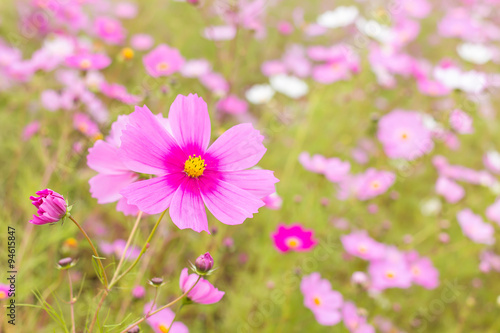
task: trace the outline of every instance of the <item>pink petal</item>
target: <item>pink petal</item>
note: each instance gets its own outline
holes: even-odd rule
[[[120,193],[121,190],[138,179],[138,177],[135,173],[131,172],[110,175],[106,174],[99,174],[93,177],[89,181],[90,187],[90,191],[93,198],[97,198],[99,204],[103,204],[113,202],[118,200],[123,197]]]
[[[209,234],[208,227],[208,223],[205,209],[198,185],[198,180],[185,178],[184,182],[182,182],[172,199],[170,210],[170,216],[174,224],[181,229],[191,228],[193,230],[198,232],[205,231]]]
[[[236,186],[252,194],[258,198],[262,198],[275,192],[276,190],[274,184],[280,181],[273,175],[273,171],[257,169],[253,170],[248,170],[224,172],[205,172],[207,176],[213,177]]]
[[[239,124],[231,128],[224,133],[210,146],[205,156],[206,165],[208,170],[225,171],[236,171],[246,169],[252,167],[257,164],[267,150],[262,143],[264,138],[258,130],[254,129],[251,124]]]
[[[173,134],[176,140],[186,153],[190,154],[194,153],[199,154],[204,153],[210,141],[211,127],[207,105],[202,98],[195,95],[191,94],[187,96],[178,95],[171,106],[168,117]]]
[[[209,210],[217,219],[223,223],[231,225],[239,224],[243,223],[245,219],[253,217],[253,213],[257,213],[259,208],[263,206],[264,202],[248,192],[239,188],[234,185],[219,180],[215,178],[205,177],[199,178],[199,183],[201,194],[206,205]]]
[[[185,175],[182,173],[176,173],[136,182],[123,189],[120,193],[126,198],[129,205],[136,205],[140,210],[149,214],[156,214],[164,211],[171,205],[172,199],[175,193],[184,179],[185,179]]]
[[[157,117],[156,118],[145,105],[144,107],[136,107],[134,112],[129,117],[129,123],[123,132],[121,137],[122,143],[120,149],[120,155],[125,165],[132,170],[140,173],[157,174],[180,172],[184,170],[184,164],[188,157],[181,149],[175,140],[160,123]]]
[[[93,147],[89,149],[89,153],[87,156],[87,165],[94,170],[101,173],[110,174],[121,174],[124,172],[130,171],[126,167],[121,161],[120,156],[119,158],[118,148],[104,141],[100,140],[95,143]]]

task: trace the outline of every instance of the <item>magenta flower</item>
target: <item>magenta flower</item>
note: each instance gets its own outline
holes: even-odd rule
[[[211,134],[211,127],[206,103],[196,95],[183,96],[179,94],[171,106],[169,119],[172,135],[165,129],[147,107],[139,107],[130,115],[128,124],[122,135],[121,156],[126,166],[135,172],[159,175],[154,178],[137,182],[126,187],[121,193],[127,200],[129,204],[137,205],[141,211],[151,214],[156,214],[170,208],[169,212],[173,223],[181,229],[190,228],[198,232],[209,230],[205,207],[221,222],[229,225],[242,224],[246,218],[251,218],[265,203],[260,199],[276,191],[274,184],[278,181],[273,175],[272,171],[258,169],[244,170],[252,167],[261,159],[267,149],[262,144],[263,136],[249,124],[236,125],[227,131],[208,148]]]
[[[141,285],[136,285],[132,290],[132,296],[137,299],[141,299],[145,296],[146,292],[146,289]]]
[[[484,222],[481,216],[474,214],[470,209],[466,208],[457,213],[457,218],[458,222],[461,227],[464,234],[473,241],[477,243],[489,245],[493,245],[495,242],[494,234],[494,230],[493,226],[489,224]]]
[[[27,141],[34,135],[39,131],[40,127],[40,123],[37,121],[33,121],[24,127],[22,134],[22,139],[23,141]]]
[[[199,282],[196,285],[187,295],[188,299],[194,302],[202,304],[211,304],[219,302],[226,292],[220,291],[216,288],[209,282],[203,278],[200,278]],[[185,292],[191,288],[198,278],[197,274],[188,274],[188,269],[184,268],[181,273],[179,283],[181,290]]]
[[[439,284],[439,272],[433,265],[430,259],[424,257],[420,257],[414,250],[413,252],[407,253],[406,256],[412,278],[413,283],[420,285],[427,289],[432,289],[436,288]]]
[[[179,71],[182,67],[184,63],[184,59],[178,50],[170,47],[165,44],[160,44],[154,49],[146,55],[144,56],[143,61],[145,67],[148,74],[154,77],[168,76],[174,73]]]
[[[309,230],[304,228],[301,224],[296,223],[289,226],[282,224],[278,225],[277,230],[270,236],[274,239],[274,244],[277,250],[284,253],[291,251],[308,251],[312,249],[318,242],[313,238],[313,230]]]
[[[72,68],[83,70],[99,70],[105,68],[110,65],[112,59],[103,54],[95,54],[85,53],[83,54],[78,54],[70,56],[66,58],[66,65]]]
[[[94,27],[97,35],[102,39],[108,43],[113,45],[120,44],[124,41],[125,37],[125,30],[119,21],[115,19],[108,17],[97,17],[94,23]]]
[[[151,316],[147,317],[146,321],[155,333],[188,333],[189,331],[187,327],[184,323],[176,321],[177,322],[173,322],[175,318],[175,314],[170,308],[166,308]],[[151,308],[151,303],[146,303],[144,307],[144,313],[146,314],[150,312]],[[154,306],[151,312],[156,310],[156,306]]]
[[[0,284],[0,301],[9,297],[9,294],[10,286],[6,284]]]
[[[365,260],[375,260],[383,258],[385,254],[386,250],[386,246],[374,240],[368,235],[366,231],[359,231],[355,232],[350,233],[352,234],[342,236],[341,239],[342,244],[346,252],[354,256],[356,256]]]
[[[32,203],[38,210],[37,212],[38,216],[33,214],[33,219],[28,222],[36,225],[40,225],[57,222],[66,216],[68,212],[68,207],[66,202],[63,196],[58,193],[53,191],[49,189],[46,189],[35,193],[39,197],[31,196]]]
[[[312,311],[319,324],[326,326],[331,326],[335,325],[341,321],[341,313],[340,313],[343,302],[343,297],[339,292],[332,290],[330,282],[326,279],[322,279],[320,273],[315,272],[307,276],[303,276],[300,287],[301,291],[304,296],[304,305]]]
[[[431,136],[431,132],[424,126],[421,115],[417,112],[400,110],[395,110],[380,119],[378,126],[378,138],[383,145],[386,153],[390,158],[401,158],[409,160],[413,160],[429,152],[433,149],[433,142]]]

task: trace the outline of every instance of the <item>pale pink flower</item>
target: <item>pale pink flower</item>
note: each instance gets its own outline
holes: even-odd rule
[[[248,104],[246,101],[239,98],[235,95],[227,95],[229,96],[225,97],[217,102],[216,107],[219,111],[230,114],[242,114],[247,112],[248,110]]]
[[[113,45],[120,44],[124,41],[125,37],[125,30],[119,21],[110,17],[101,16],[103,17],[97,17],[94,23],[94,28],[98,37],[102,39],[106,42]]]
[[[494,230],[493,226],[489,224],[484,222],[481,216],[475,214],[468,208],[466,208],[457,213],[457,218],[458,222],[461,227],[464,234],[473,241],[477,243],[489,245],[493,245],[495,242],[494,234]]]
[[[211,304],[219,302],[222,298],[226,292],[220,291],[216,288],[209,282],[203,278],[200,278],[199,282],[195,286],[187,295],[188,299],[194,302],[202,304]],[[188,274],[188,269],[184,268],[181,273],[179,283],[181,290],[184,292],[188,291],[194,284],[198,279],[198,274]]]
[[[374,240],[368,235],[366,231],[357,231],[352,233],[348,235],[341,236],[341,241],[344,248],[346,252],[354,256],[356,256],[365,260],[377,260],[383,258],[385,254],[386,250],[386,246]]]
[[[141,33],[141,34],[133,34],[130,40],[130,43],[133,49],[140,51],[142,51],[149,50],[154,44],[154,40],[152,36],[148,34]]]
[[[40,127],[40,123],[37,121],[33,121],[24,127],[22,134],[22,140],[24,141],[28,141],[34,135],[39,131]]]
[[[304,296],[304,305],[312,311],[319,324],[326,326],[332,326],[338,324],[342,318],[340,311],[343,303],[343,296],[337,291],[333,290],[329,281],[325,279],[322,279],[320,273],[315,272],[307,276],[303,276],[300,286],[301,291]]]
[[[430,259],[424,257],[420,257],[416,251],[413,251],[406,254],[406,259],[408,263],[410,272],[412,276],[413,283],[420,285],[427,289],[435,289],[439,284],[439,272],[433,265]]]
[[[500,198],[497,198],[495,202],[491,205],[487,207],[486,212],[486,217],[490,220],[497,223],[500,227]]]
[[[211,65],[209,61],[205,59],[193,59],[185,62],[181,70],[181,75],[185,77],[192,78],[198,78],[202,76],[211,72]]]
[[[66,65],[69,67],[78,69],[83,70],[99,70],[105,68],[110,65],[112,59],[103,54],[98,54],[85,53],[81,54],[77,54],[70,56],[66,58]]]
[[[461,134],[470,134],[474,132],[473,123],[472,125],[473,121],[472,119],[468,114],[461,110],[457,109],[454,109],[450,115],[450,119],[449,120],[451,125],[454,130]]]
[[[455,182],[445,177],[439,177],[436,183],[435,188],[436,193],[443,196],[447,202],[451,203],[455,203],[461,200],[465,196],[465,192],[464,188]]]
[[[154,49],[146,55],[144,56],[143,61],[145,67],[148,74],[154,77],[168,76],[176,72],[180,71],[184,63],[184,59],[178,50],[170,47],[165,44],[160,44]]]
[[[391,248],[383,259],[384,260],[379,260],[371,261],[368,269],[371,279],[371,287],[375,290],[381,291],[388,288],[410,288],[412,281],[412,276],[409,267],[402,254],[395,249]]]
[[[89,116],[83,113],[74,113],[73,120],[73,125],[75,129],[76,129],[86,136],[91,138],[95,137],[100,133],[99,129],[97,125],[94,121],[91,120]]]

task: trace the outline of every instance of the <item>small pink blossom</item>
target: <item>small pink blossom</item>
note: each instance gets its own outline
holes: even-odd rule
[[[500,174],[500,154],[498,151],[492,150],[493,151],[489,151],[484,155],[483,160],[483,162],[486,168],[492,172],[496,174]]]
[[[465,192],[464,188],[455,182],[445,177],[439,177],[436,183],[435,188],[437,194],[441,195],[445,198],[447,202],[451,203],[455,203],[461,200],[465,196]]]
[[[372,282],[371,287],[375,290],[381,291],[388,288],[401,288],[405,289],[410,287],[412,282],[412,276],[408,265],[401,254],[394,249],[390,249],[391,255],[388,255],[382,260],[371,261],[368,269]]]
[[[486,212],[486,217],[490,220],[497,223],[500,227],[500,198],[497,198],[495,202],[491,205],[487,207]]]
[[[10,297],[9,295],[10,293],[10,286],[6,284],[0,284],[0,301],[4,299],[6,299]]]
[[[383,258],[386,250],[386,246],[374,240],[368,235],[366,231],[358,231],[356,232],[352,232],[351,234],[342,236],[341,239],[342,244],[346,252],[354,256],[356,256],[362,259],[371,261]]]
[[[221,74],[214,72],[209,72],[199,77],[200,83],[204,85],[208,89],[215,94],[219,96],[223,96],[229,92],[229,84],[225,78]]]
[[[136,285],[132,290],[132,296],[137,299],[141,299],[145,296],[146,292],[144,286],[140,285]]]
[[[66,58],[66,65],[72,68],[83,70],[99,70],[105,68],[110,65],[112,59],[103,54],[97,54],[85,53],[83,54],[78,54],[70,56]]]
[[[181,70],[181,75],[185,77],[192,78],[198,78],[202,76],[211,72],[211,65],[209,61],[205,59],[193,59],[185,62]]]
[[[206,28],[205,27],[204,34],[203,34],[205,38],[210,40],[217,41],[222,41],[229,40],[233,39],[236,35],[236,29],[234,26],[228,25],[222,25],[220,26],[210,26]]]
[[[142,51],[149,50],[154,44],[154,40],[152,36],[151,35],[142,33],[142,34],[133,34],[130,40],[130,44],[134,50]]]
[[[304,296],[304,305],[312,311],[319,324],[326,326],[332,326],[337,324],[342,320],[341,310],[343,299],[342,295],[337,291],[333,290],[329,281],[325,279],[322,279],[319,273],[316,272],[303,277],[300,286],[301,291]]]
[[[219,302],[222,298],[226,292],[220,291],[216,288],[209,282],[203,278],[200,278],[199,282],[195,286],[187,295],[188,299],[194,302],[202,304],[211,304]],[[194,284],[198,279],[198,274],[188,274],[188,269],[184,268],[181,273],[179,282],[181,290],[184,292],[188,291]]]
[[[278,225],[277,229],[271,236],[274,242],[276,249],[283,253],[291,251],[299,251],[297,252],[307,251],[311,250],[318,242],[313,238],[313,230],[309,230],[304,228],[301,224],[296,223],[289,226],[282,224]]]
[[[472,125],[473,121],[472,119],[468,114],[461,110],[457,109],[454,109],[450,115],[450,120],[449,118],[450,123],[454,130],[461,134],[470,134],[474,132],[473,123]]]
[[[90,119],[90,117],[85,114],[81,113],[75,113],[73,117],[73,125],[75,129],[76,129],[86,136],[92,138],[97,136],[100,132],[98,127],[96,123]]]
[[[275,192],[269,195],[268,195],[262,199],[264,202],[266,207],[273,210],[277,210],[281,209],[283,201],[283,199]]]
[[[125,31],[123,27],[119,21],[110,17],[106,17],[102,16],[97,18],[94,23],[94,26],[97,36],[102,39],[106,42],[113,45],[120,44],[124,41],[125,37]]]
[[[219,110],[225,113],[232,114],[242,114],[247,112],[248,110],[248,104],[246,101],[239,98],[235,95],[230,95],[226,97],[225,97],[217,102],[216,107]]]
[[[40,127],[40,123],[37,121],[33,121],[24,127],[22,134],[22,140],[24,141],[28,141],[34,135],[39,131]]]
[[[148,74],[154,77],[168,76],[176,72],[180,71],[184,63],[184,59],[178,50],[170,47],[165,44],[160,44],[154,49],[146,55],[144,56],[143,61],[145,67]]]
[[[457,213],[457,218],[458,222],[461,227],[464,234],[473,241],[477,243],[489,245],[493,245],[495,242],[494,234],[494,230],[493,226],[489,224],[484,222],[481,216],[475,214],[468,208],[466,208]]]

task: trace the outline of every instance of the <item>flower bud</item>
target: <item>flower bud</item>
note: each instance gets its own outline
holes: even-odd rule
[[[66,217],[69,213],[70,208],[62,195],[49,189],[46,189],[35,193],[39,197],[31,196],[32,204],[38,209],[37,214],[39,215],[34,215],[32,220],[28,221],[31,223],[36,225],[40,225],[58,222],[60,220]]]
[[[135,326],[133,327],[126,332],[128,333],[139,333],[140,331],[140,330],[139,326]]]
[[[201,273],[201,275],[208,273],[213,267],[214,265],[214,261],[211,255],[208,252],[202,255],[201,255],[197,258],[195,262],[196,272]]]
[[[67,257],[58,261],[58,268],[61,269],[68,269],[74,266],[73,258]]]
[[[163,285],[163,278],[157,277],[155,277],[150,280],[150,284],[155,287],[159,287],[159,286]]]

